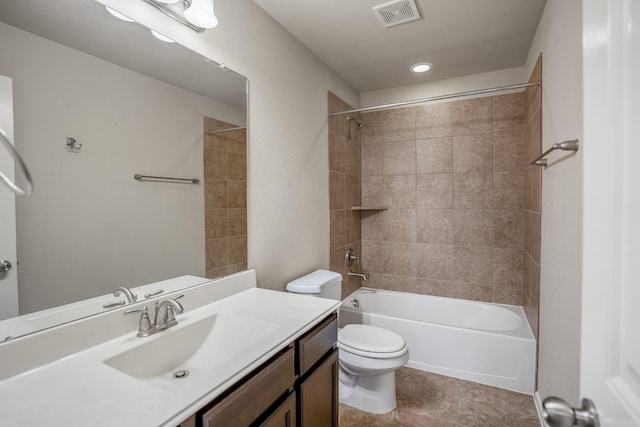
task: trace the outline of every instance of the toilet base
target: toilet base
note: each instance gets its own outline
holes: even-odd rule
[[[357,376],[350,374],[340,367],[339,378],[339,402],[362,411],[374,414],[382,414],[387,413],[395,409],[397,405],[396,396],[395,371],[388,372],[380,375],[366,376]]]

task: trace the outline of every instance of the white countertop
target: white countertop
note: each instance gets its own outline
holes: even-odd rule
[[[273,331],[250,343],[238,356],[226,361],[217,368],[176,381],[175,389],[160,388],[127,375],[103,363],[107,359],[139,344],[145,340],[152,340],[165,333],[171,333],[173,328],[150,337],[138,338],[134,327],[129,333],[19,374],[0,382],[0,426],[33,426],[37,425],[56,426],[176,426],[226,389],[307,331],[317,322],[338,308],[341,302],[255,288],[251,288],[192,310],[185,303],[185,312],[177,316],[179,323],[175,328],[185,327],[198,320],[216,313],[230,314],[276,325]]]

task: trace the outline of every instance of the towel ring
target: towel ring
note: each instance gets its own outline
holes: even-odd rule
[[[13,145],[4,134],[0,131],[0,140],[7,150],[10,155],[14,160],[14,163],[18,166],[26,181],[26,189],[21,188],[6,175],[0,170],[0,179],[17,195],[25,197],[29,197],[32,193],[33,189],[33,184],[31,176],[25,164],[13,146]]]

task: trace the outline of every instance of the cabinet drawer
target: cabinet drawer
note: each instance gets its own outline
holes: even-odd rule
[[[338,412],[339,408],[338,391],[338,378],[339,374],[338,357],[338,349],[335,349],[328,357],[323,360],[297,388],[299,402],[298,425],[302,427],[338,427]]]
[[[335,346],[337,339],[337,314],[333,313],[312,330],[310,331],[297,341],[296,345],[298,361],[297,374],[302,375]]]
[[[232,426],[237,427],[248,426],[269,408],[278,398],[291,389],[295,379],[294,368],[294,353],[292,347],[282,355],[261,370],[228,396],[202,415],[202,427]]]

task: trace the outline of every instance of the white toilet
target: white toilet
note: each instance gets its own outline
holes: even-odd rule
[[[339,380],[339,399],[341,403],[369,413],[380,414],[389,412],[396,407],[395,370],[405,365],[409,358],[406,342],[401,336],[391,331],[370,325],[350,324],[338,330],[339,363],[340,367]],[[340,300],[342,277],[339,273],[325,270],[318,270],[291,282],[286,286],[289,292]]]

